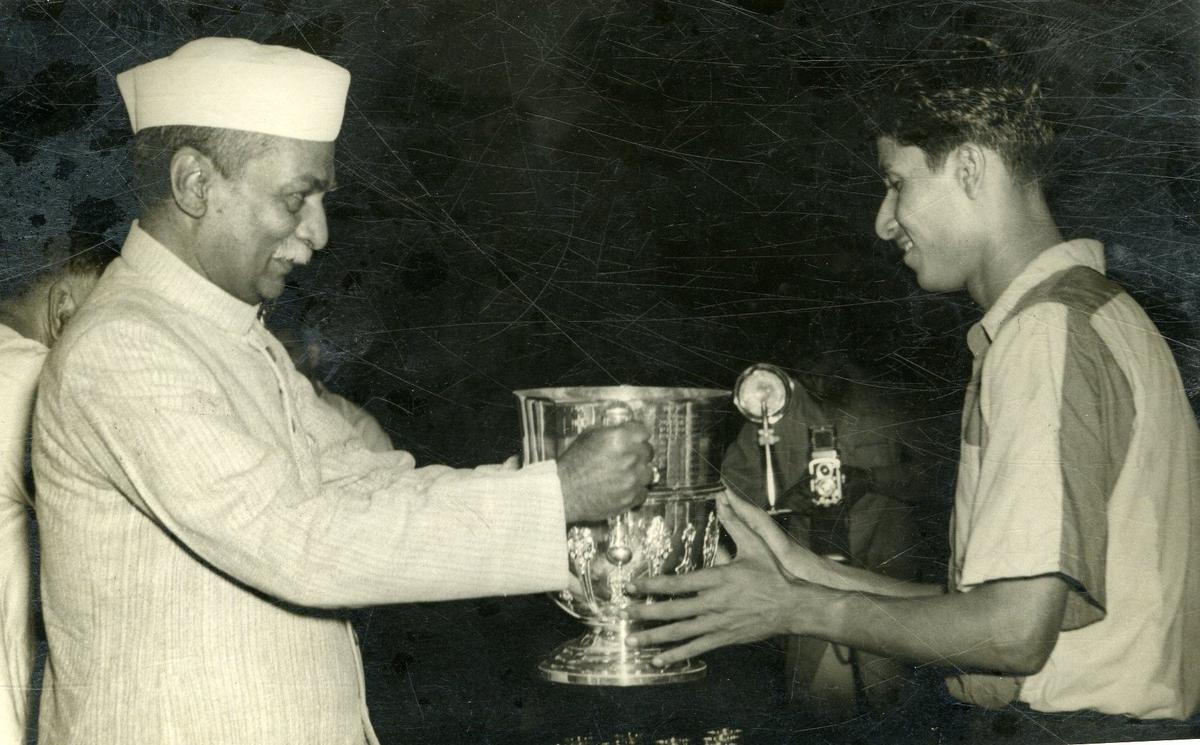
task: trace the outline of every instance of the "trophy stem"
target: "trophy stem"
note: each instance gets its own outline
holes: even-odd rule
[[[629,686],[679,683],[704,678],[707,666],[702,661],[689,659],[663,667],[655,667],[650,661],[663,650],[657,647],[631,648],[625,642],[635,629],[628,620],[589,624],[593,629],[580,637],[563,644],[539,664],[539,674],[546,680],[561,683],[603,686]]]

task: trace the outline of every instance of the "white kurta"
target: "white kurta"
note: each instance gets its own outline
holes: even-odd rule
[[[384,452],[394,449],[394,445],[387,433],[375,418],[368,413],[364,408],[327,389],[323,385],[317,384],[314,387],[320,400],[330,406],[349,423],[370,450],[378,452]]]
[[[24,337],[7,326],[0,325],[0,677],[0,743],[22,743],[24,739],[30,704],[30,684],[35,644],[32,632],[30,601],[31,573],[26,507],[32,504],[25,477],[25,465],[29,446],[30,420],[38,378],[48,350],[38,342]]]
[[[119,258],[109,269],[51,354],[41,384],[34,428],[34,465],[39,484],[44,616],[51,650],[40,720],[42,743],[135,744],[359,745],[374,738],[366,721],[360,661],[351,630],[330,608],[562,589],[568,578],[561,490],[553,461],[520,470],[417,468],[406,451],[375,453],[293,367],[283,347],[256,319],[256,308],[234,299],[187,267],[135,224]]]

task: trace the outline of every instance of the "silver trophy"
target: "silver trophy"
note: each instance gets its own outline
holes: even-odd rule
[[[602,522],[571,524],[566,537],[571,574],[578,580],[576,587],[553,596],[561,608],[590,627],[587,633],[562,645],[538,665],[541,676],[551,681],[576,684],[624,686],[675,683],[704,677],[706,665],[700,660],[686,660],[660,668],[650,663],[661,648],[629,648],[625,640],[639,628],[638,622],[622,617],[622,611],[633,603],[654,603],[655,597],[630,597],[625,585],[642,577],[684,573],[714,564],[720,532],[714,507],[716,495],[722,490],[719,467],[725,443],[721,439],[721,424],[728,411],[728,391],[696,388],[613,386],[544,388],[515,391],[521,405],[524,460],[527,464],[555,458],[586,430],[637,419],[651,430],[653,480],[644,504]]]

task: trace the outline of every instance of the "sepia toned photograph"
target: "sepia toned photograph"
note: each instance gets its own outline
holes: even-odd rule
[[[0,0],[0,469],[0,745],[1039,745],[1200,741],[1200,5],[1192,0],[586,0],[539,3],[516,0]]]

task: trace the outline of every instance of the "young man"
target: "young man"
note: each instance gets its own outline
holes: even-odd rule
[[[0,743],[24,743],[31,702],[31,679],[36,645],[31,604],[31,563],[27,509],[33,506],[33,486],[29,469],[30,422],[38,378],[47,354],[74,313],[91,292],[105,264],[116,254],[97,247],[60,261],[54,261],[16,293],[0,304],[0,693]]]
[[[39,486],[45,620],[50,654],[40,720],[41,742],[303,745],[359,745],[376,740],[367,718],[358,648],[348,623],[328,608],[554,590],[568,585],[565,523],[598,519],[638,504],[651,477],[648,430],[635,422],[581,436],[559,459],[523,468],[419,468],[405,451],[373,452],[338,412],[323,403],[260,320],[260,304],[281,294],[287,273],[325,246],[328,236],[322,199],[334,185],[334,142],[342,121],[350,73],[334,64],[298,50],[209,37],[117,76],[135,133],[135,186],[143,209],[120,254],[46,362],[35,415],[33,463]]]
[[[879,124],[879,162],[888,188],[875,223],[879,236],[898,245],[921,287],[930,291],[966,290],[985,313],[967,336],[975,362],[964,405],[948,588],[902,582],[821,559],[792,543],[761,513],[738,499],[723,499],[721,510],[740,554],[730,565],[689,576],[640,581],[639,591],[699,594],[694,598],[634,607],[633,615],[652,620],[686,619],[642,633],[632,642],[646,644],[693,640],[660,656],[665,663],[719,646],[785,633],[810,635],[878,653],[948,667],[947,688],[962,701],[994,707],[1020,702],[1039,712],[1090,710],[1143,718],[1188,718],[1200,705],[1200,435],[1170,350],[1139,306],[1104,274],[1103,247],[1092,240],[1062,240],[1038,182],[1038,162],[1052,139],[1040,112],[1040,89],[1006,64],[1012,57],[994,50],[969,48],[916,67],[896,91],[895,107]]]

